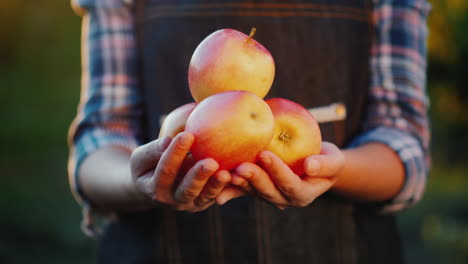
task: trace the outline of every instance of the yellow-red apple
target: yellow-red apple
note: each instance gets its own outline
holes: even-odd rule
[[[211,95],[221,92],[233,90],[243,90],[252,92],[262,98],[267,94],[270,89],[273,82],[275,71],[275,66],[273,58],[269,51],[262,45],[252,38],[255,32],[254,28],[249,36],[233,29],[221,29],[210,34],[198,45],[193,54],[190,63],[188,73],[189,88],[194,99],[198,102]]]
[[[233,169],[242,162],[255,162],[259,153],[269,144],[273,136],[274,124],[273,114],[267,104],[259,97],[251,92],[243,91],[229,91],[210,96],[198,104],[190,115],[184,130],[191,133],[196,137],[191,148],[191,153],[196,160],[200,160],[206,158],[214,158],[219,164],[219,168],[229,170]]]
[[[306,157],[320,153],[322,140],[319,125],[313,116],[301,105],[286,99],[280,98],[274,98],[266,100],[274,116],[275,122],[274,135],[266,150],[271,151],[277,155],[290,167],[292,171],[298,175],[304,174],[304,161]]]
[[[158,138],[161,138],[167,136],[173,138],[179,133],[184,131],[187,120],[190,114],[196,106],[195,102],[191,103],[188,103],[177,108],[167,115],[164,120],[160,130]]]

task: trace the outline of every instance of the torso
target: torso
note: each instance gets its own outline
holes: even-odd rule
[[[275,80],[268,97],[283,97],[299,103],[308,108],[339,102],[345,103],[349,115],[345,121],[321,125],[323,138],[342,147],[358,133],[365,109],[368,91],[368,64],[372,32],[370,0],[259,1],[224,1],[218,0],[192,1],[149,0],[137,2],[137,26],[141,53],[143,91],[147,100],[146,108],[148,128],[148,141],[158,136],[159,116],[193,100],[188,89],[187,71],[191,55],[200,41],[209,34],[220,28],[234,28],[247,34],[254,25],[257,29],[256,40],[263,44],[273,55],[276,65]],[[141,214],[121,216],[121,221],[108,229],[107,237],[102,244],[111,243],[110,237],[119,234],[129,241],[146,245],[134,250],[134,263],[366,263],[401,263],[398,239],[393,218],[378,216],[356,207],[352,202],[326,194],[304,208],[296,208],[280,211],[260,200],[248,197],[234,200],[222,207],[214,207],[201,213],[191,214],[159,209]],[[374,231],[386,229],[385,241],[377,242],[382,239]],[[121,263],[111,259],[102,257],[104,263]],[[131,247],[131,242],[121,242],[118,247]],[[103,246],[102,253],[110,249]]]

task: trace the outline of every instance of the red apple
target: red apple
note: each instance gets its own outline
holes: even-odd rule
[[[210,96],[198,104],[191,114],[184,130],[191,133],[196,137],[191,148],[191,153],[196,160],[200,160],[206,158],[213,158],[219,163],[220,169],[230,170],[233,169],[242,162],[255,162],[260,151],[264,150],[271,140],[273,135],[274,123],[274,119],[271,111],[267,104],[259,97],[251,92],[243,91],[229,91]]]
[[[243,90],[252,92],[262,98],[267,94],[270,89],[273,82],[275,71],[275,65],[271,54],[265,47],[252,38],[255,32],[255,27],[249,36],[233,29],[223,29],[216,31],[205,38],[196,48],[191,59],[188,72],[189,87],[192,95],[196,102],[198,102],[211,95],[221,92],[233,90]]]
[[[160,130],[158,138],[161,138],[167,136],[173,138],[179,133],[184,131],[187,120],[189,116],[197,104],[194,101],[193,103],[189,103],[181,106],[177,108],[167,115],[164,120]]]
[[[322,140],[319,125],[313,116],[301,105],[286,99],[280,98],[273,98],[266,101],[273,113],[275,121],[275,129],[273,138],[267,148],[267,150],[271,151],[277,155],[298,175],[304,175],[304,161],[306,157],[320,153]]]

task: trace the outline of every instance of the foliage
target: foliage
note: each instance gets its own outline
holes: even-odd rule
[[[399,215],[409,263],[468,263],[468,194],[464,189],[468,182],[466,161],[468,157],[466,149],[468,145],[468,138],[465,134],[468,128],[468,92],[465,82],[468,71],[468,36],[466,32],[468,25],[468,2],[463,0],[452,0],[440,1],[434,0],[432,2],[433,9],[428,21],[430,33],[428,42],[429,46],[428,88],[431,103],[432,139],[432,161],[433,167],[430,175],[425,198],[417,206]]]
[[[94,241],[85,238],[79,229],[80,209],[69,192],[66,167],[68,151],[66,141],[67,130],[76,110],[79,96],[80,64],[79,49],[80,33],[80,18],[74,15],[66,1],[34,1],[8,0],[0,2],[0,78],[1,82],[0,97],[0,118],[2,125],[0,131],[0,165],[2,177],[0,187],[0,206],[2,210],[0,221],[2,228],[0,239],[0,263],[92,263],[94,253]]]

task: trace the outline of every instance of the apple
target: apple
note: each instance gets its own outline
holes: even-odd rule
[[[197,47],[194,52],[189,65],[188,74],[189,87],[194,100],[198,102],[211,95],[221,92],[235,90],[243,90],[252,92],[262,98],[264,98],[270,89],[273,82],[275,71],[275,66],[273,58],[269,51],[262,45],[252,38],[255,32],[255,27],[249,36],[233,29],[224,29],[218,30],[207,36]]]
[[[206,158],[214,158],[219,164],[219,169],[232,170],[238,165],[243,162],[256,162],[258,154],[269,144],[272,138],[275,124],[273,114],[265,101],[253,93],[245,91],[228,91],[209,96],[198,104],[188,118],[185,131],[192,133],[195,139],[190,151],[196,161]]]
[[[187,120],[190,114],[196,106],[196,102],[192,102],[181,106],[177,108],[167,115],[164,120],[160,130],[158,138],[161,138],[167,136],[173,138],[179,133],[184,131]]]
[[[290,167],[292,171],[298,175],[304,175],[304,161],[308,156],[315,155],[320,153],[322,140],[319,125],[313,116],[301,105],[289,100],[281,98],[273,98],[266,101],[272,111],[275,121],[274,135],[270,143],[266,149],[276,154]]]

